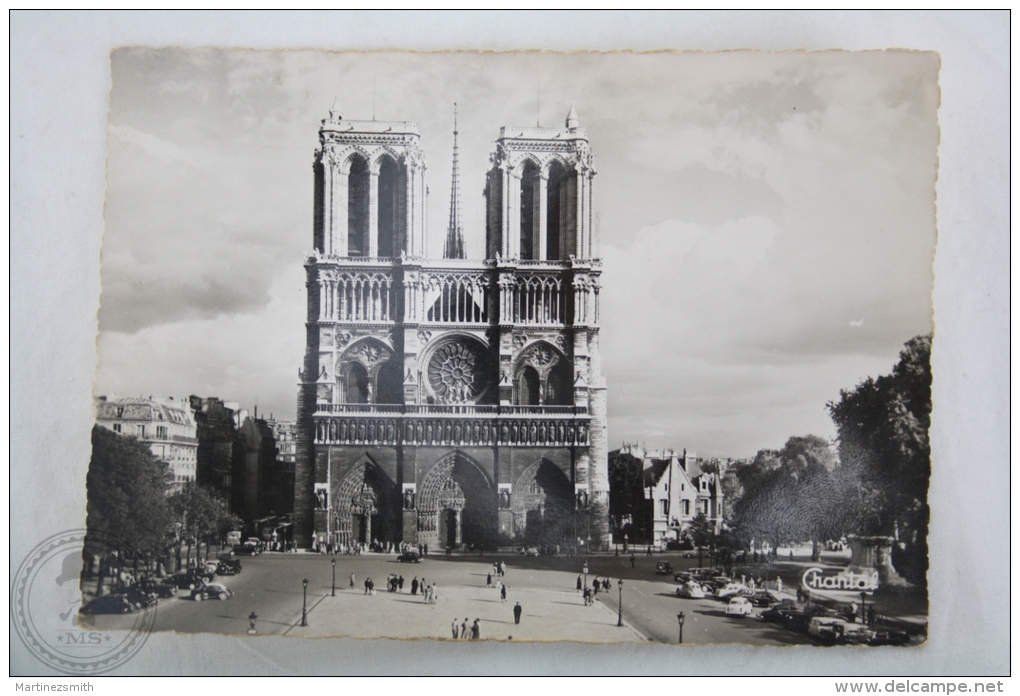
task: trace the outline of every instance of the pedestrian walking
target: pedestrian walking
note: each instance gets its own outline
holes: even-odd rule
[[[398,578],[398,589],[401,593],[402,592],[404,583],[404,579],[402,575],[401,574]]]
[[[501,586],[501,603],[506,603],[507,588],[505,584],[504,584],[502,585]]]
[[[466,639],[468,634],[468,623],[469,619],[466,617],[460,627],[460,639]]]
[[[630,557],[630,562],[631,568],[635,568],[636,559],[633,553],[632,553]]]
[[[487,575],[487,588],[492,586],[492,574],[490,573],[488,574]]]
[[[584,605],[587,606],[591,604],[591,597],[589,588],[584,587],[583,592],[583,597]]]
[[[480,629],[479,620],[480,619],[476,618],[471,628],[471,639],[476,641],[480,639]]]
[[[418,591],[419,586],[419,582],[416,576],[412,579],[411,586],[411,594],[416,595]]]
[[[522,607],[518,601],[514,606],[513,611],[515,622],[515,624],[519,624],[522,612]]]
[[[365,577],[364,586],[365,590],[364,594],[367,595],[370,593],[370,578]]]
[[[456,640],[458,638],[459,634],[458,621],[455,616],[452,622],[451,626],[452,638]]]
[[[355,588],[356,581],[355,574],[351,572],[349,584],[349,589],[352,590]]]
[[[582,576],[578,574],[576,584],[576,588],[579,592],[583,590],[583,583]]]

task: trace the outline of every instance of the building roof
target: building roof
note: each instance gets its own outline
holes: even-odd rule
[[[169,397],[98,397],[95,402],[97,420],[133,420],[155,422],[167,422],[187,426],[195,426],[194,416],[187,401],[179,401]]]

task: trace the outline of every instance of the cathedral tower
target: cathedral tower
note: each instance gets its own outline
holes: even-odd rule
[[[502,128],[487,181],[487,260],[463,259],[456,139],[445,259],[426,256],[424,161],[414,123],[345,121],[335,104],[322,126],[315,162],[315,250],[306,261],[308,297],[307,346],[299,394],[295,505],[296,540],[299,546],[321,543],[493,548],[514,543],[566,548],[605,543],[608,490],[605,393],[598,348],[599,261],[595,258],[591,224],[592,166],[587,137],[572,108],[563,129]]]

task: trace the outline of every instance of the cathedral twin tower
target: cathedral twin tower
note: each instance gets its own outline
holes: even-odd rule
[[[455,129],[449,227],[443,257],[429,257],[427,248],[425,162],[414,122],[345,121],[335,104],[321,127],[315,162],[314,252],[306,259],[308,298],[307,345],[299,390],[294,539],[303,548],[312,543],[371,544],[490,549],[511,544],[567,548],[605,545],[608,488],[605,384],[599,353],[599,299],[601,267],[593,240],[591,190],[594,172],[586,134],[572,108],[563,129],[502,127],[486,180],[486,260],[464,259]]]

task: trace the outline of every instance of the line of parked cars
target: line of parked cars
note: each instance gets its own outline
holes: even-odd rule
[[[852,620],[846,615],[816,604],[810,604],[802,608],[792,599],[782,598],[765,588],[751,588],[711,569],[700,568],[676,573],[673,578],[678,584],[676,592],[679,597],[694,599],[713,597],[726,602],[725,615],[742,617],[752,616],[757,608],[764,608],[756,615],[760,620],[781,625],[790,630],[805,633],[822,643],[835,644],[901,645],[909,642],[910,636],[906,632],[894,630],[876,629]]]
[[[218,576],[238,575],[242,569],[241,562],[228,553],[214,560],[201,561],[196,567],[165,578],[146,576],[126,587],[120,588],[110,594],[94,598],[79,610],[84,614],[127,614],[157,605],[161,598],[187,596],[196,601],[214,598],[224,600],[232,596],[233,592],[222,583],[214,582]]]

